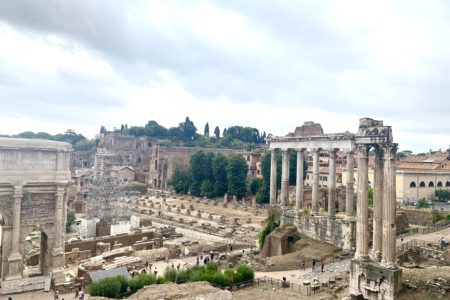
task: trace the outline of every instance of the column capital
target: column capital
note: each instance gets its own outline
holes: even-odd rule
[[[395,159],[398,148],[398,144],[389,144],[391,145],[386,145],[383,147],[384,155],[384,159],[387,160],[393,160]]]
[[[384,153],[385,153],[384,149],[380,145],[376,145],[374,148],[375,158],[378,159],[383,159]]]
[[[364,144],[359,144],[355,147],[355,151],[359,158],[367,159],[368,157],[369,146]]]
[[[23,193],[23,186],[21,185],[15,185],[14,188],[14,197],[22,197]]]
[[[295,149],[297,152],[304,153],[306,149],[305,148],[301,148],[299,149]]]

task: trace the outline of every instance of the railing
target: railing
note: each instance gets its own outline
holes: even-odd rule
[[[414,239],[407,242],[402,243],[402,244],[397,246],[396,248],[397,254],[401,254],[399,253],[412,249],[416,247],[434,247],[432,246],[436,244],[435,243],[422,240]]]
[[[282,271],[304,269],[312,268],[312,259],[308,258],[308,259],[302,257],[302,258],[299,259],[297,263],[288,262],[274,265],[272,266],[266,264],[266,266],[264,269],[265,272],[276,271]],[[343,261],[354,257],[349,255],[349,256],[344,258],[339,256],[323,258],[321,257],[316,258],[316,262],[315,269],[320,269],[321,265],[321,260],[324,260],[325,266],[334,263]],[[303,267],[303,259],[305,263]]]
[[[277,279],[267,276],[256,278],[254,281],[255,284],[268,284],[294,292],[303,295],[310,295],[311,293],[315,293],[322,290],[328,289],[343,281],[349,279],[349,271],[337,273],[323,280],[318,280],[316,285],[315,283],[309,281],[309,285],[294,283],[289,282],[289,286],[283,283],[283,280]]]

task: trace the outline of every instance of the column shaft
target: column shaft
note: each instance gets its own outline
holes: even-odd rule
[[[282,153],[282,169],[281,190],[281,206],[285,206],[288,205],[289,201],[289,171],[290,163],[289,150],[283,150]]]
[[[349,151],[346,153],[347,161],[347,172],[346,193],[346,217],[351,217],[353,216],[354,198],[354,164],[353,151]]]
[[[319,157],[320,149],[315,149],[312,151],[313,159],[313,174],[312,195],[312,214],[314,215],[318,215],[319,209],[318,197],[319,195]]]
[[[382,232],[383,198],[383,175],[384,171],[383,152],[381,148],[377,147],[375,150],[374,173],[374,184],[373,207],[373,239],[372,258],[376,260],[381,259],[382,245]]]
[[[396,267],[396,190],[395,167],[395,157],[397,149],[397,144],[393,144],[385,147],[384,160],[384,181],[383,204],[383,220],[382,261],[383,264],[389,267]]]
[[[276,150],[274,149],[272,150],[271,151],[271,162],[270,181],[270,205],[276,205],[277,201],[277,165]]]
[[[303,170],[304,160],[304,149],[300,149],[302,150],[297,151],[297,164],[296,185],[296,211],[300,211],[303,207],[303,183],[304,179],[303,176],[304,168]]]
[[[54,243],[54,247],[53,251],[55,252],[62,251],[62,244],[63,226],[63,222],[64,216],[63,212],[64,192],[64,188],[63,186],[59,186],[57,190],[56,196],[55,211],[55,230]]]
[[[21,257],[19,249],[20,229],[20,218],[21,204],[23,196],[23,193],[22,186],[15,186],[14,193],[13,219],[12,238],[10,257]]]
[[[335,205],[336,197],[336,150],[334,149],[329,152],[329,168],[328,185],[329,189],[328,198],[328,211],[329,217],[335,217],[335,209],[336,203]]]
[[[358,163],[358,176],[357,199],[357,207],[356,242],[356,250],[355,257],[361,259],[368,259],[368,237],[369,233],[368,222],[368,146],[364,145],[357,145]]]

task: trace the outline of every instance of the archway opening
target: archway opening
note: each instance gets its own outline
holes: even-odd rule
[[[48,239],[46,234],[42,231],[33,231],[25,238],[24,245],[24,255],[23,259],[24,271],[24,277],[31,277],[45,275],[48,247]]]
[[[410,184],[411,189],[412,188],[416,187],[416,184],[413,180]]]

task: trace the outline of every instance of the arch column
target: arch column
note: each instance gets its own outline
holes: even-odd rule
[[[396,268],[396,219],[395,221],[396,213],[396,197],[395,162],[395,157],[397,150],[397,143],[392,145],[389,145],[384,148],[384,178],[383,201],[383,229],[382,252],[382,264],[389,268]]]
[[[335,205],[336,197],[336,149],[331,149],[329,152],[329,167],[328,186],[329,190],[328,197],[328,214],[330,218],[335,218],[335,214],[336,214],[335,210],[336,204]]]
[[[303,176],[304,172],[303,165],[304,167],[304,153],[305,149],[301,149],[297,151],[297,164],[296,185],[296,210],[297,212],[301,210],[303,206],[303,184],[304,180]]]
[[[289,201],[289,173],[290,163],[289,150],[287,149],[283,149],[282,152],[282,168],[281,189],[281,206],[285,206],[288,205]]]
[[[271,153],[271,160],[270,179],[270,205],[276,205],[277,195],[277,165],[276,150],[272,148]]]
[[[383,205],[383,177],[384,173],[383,150],[381,147],[377,146],[375,149],[374,172],[374,176],[373,213],[373,245],[371,255],[373,259],[378,261],[381,259],[382,245],[382,233]]]
[[[319,211],[318,199],[319,193],[319,160],[320,148],[318,148],[312,150],[313,158],[313,174],[312,195],[312,215],[318,215]]]
[[[23,277],[23,260],[19,248],[21,221],[20,215],[21,209],[21,204],[23,197],[23,186],[19,185],[14,187],[14,191],[13,218],[12,235],[11,244],[11,249],[10,253],[8,257],[8,272],[7,279],[15,279]]]
[[[355,258],[363,260],[368,260],[368,237],[369,233],[368,222],[368,145],[358,145],[356,149],[358,157],[358,175],[357,198],[357,213],[356,236],[356,249]]]
[[[347,218],[351,218],[353,217],[354,197],[354,158],[353,156],[354,152],[350,150],[346,152],[347,162],[347,172],[346,193],[346,216]]]

